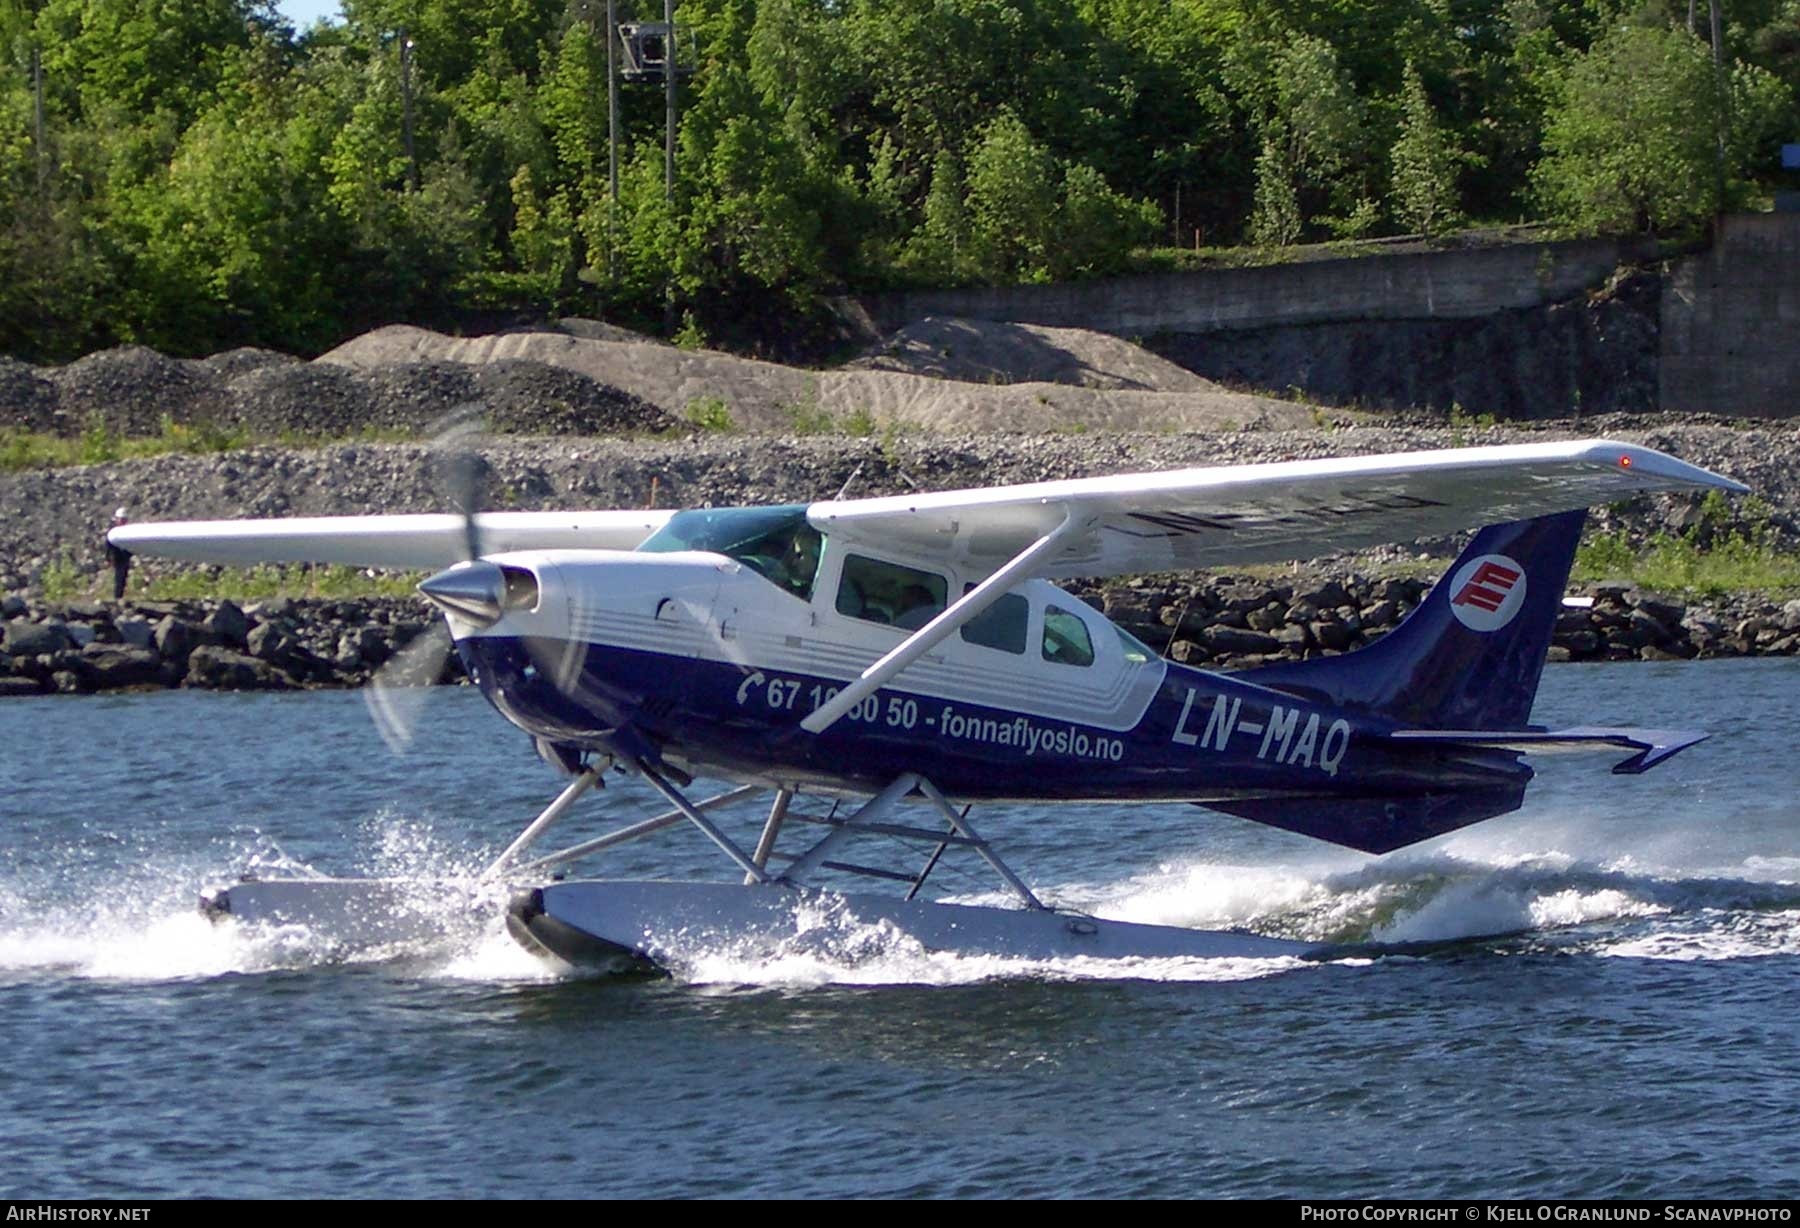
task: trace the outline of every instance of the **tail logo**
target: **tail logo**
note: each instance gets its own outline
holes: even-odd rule
[[[1478,632],[1494,632],[1509,624],[1522,606],[1527,587],[1525,571],[1521,565],[1507,556],[1489,554],[1469,561],[1454,574],[1449,587],[1451,612],[1462,624]]]

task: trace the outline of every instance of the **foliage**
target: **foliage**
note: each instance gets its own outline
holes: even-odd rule
[[[1717,595],[1749,591],[1780,591],[1800,589],[1800,557],[1781,547],[1770,527],[1767,505],[1753,499],[1735,509],[1720,492],[1708,492],[1691,526],[1679,535],[1659,534],[1637,549],[1624,533],[1598,534],[1579,547],[1572,576],[1582,581],[1627,580],[1656,591]]]
[[[696,71],[682,83],[675,183],[663,183],[661,90],[622,89],[619,194],[609,193],[604,8],[597,0],[345,0],[346,21],[297,33],[263,0],[32,0],[0,10],[0,351],[51,361],[124,340],[187,355],[251,343],[312,354],[367,326],[401,320],[441,325],[480,314],[561,311],[754,345],[829,295],[899,286],[1060,280],[1130,271],[1159,235],[1183,249],[1443,229],[1458,219],[1542,217],[1582,230],[1684,227],[1775,183],[1775,146],[1800,128],[1800,0],[1751,0],[1727,7],[1722,75],[1669,0],[1174,0],[682,0],[682,53]],[[621,20],[657,15],[626,3]]]
[[[703,430],[711,432],[728,433],[736,429],[729,407],[723,399],[715,396],[696,397],[688,403],[685,413],[687,419]]]
[[[1272,136],[1264,141],[1256,163],[1255,208],[1251,228],[1253,242],[1266,247],[1285,247],[1295,242],[1300,234],[1302,222],[1296,189],[1282,141]]]
[[[1460,219],[1457,177],[1461,166],[1469,157],[1454,146],[1450,135],[1437,119],[1416,66],[1409,62],[1405,68],[1400,135],[1391,152],[1394,211],[1402,225],[1430,236],[1455,226]]]
[[[1681,30],[1626,22],[1609,31],[1564,73],[1544,137],[1547,155],[1533,175],[1551,215],[1576,228],[1594,230],[1669,230],[1698,225],[1723,206],[1727,178],[1740,170],[1748,149],[1782,107],[1782,87],[1767,74],[1741,68],[1737,88],[1748,104],[1734,121],[1730,107],[1731,85],[1716,74],[1706,45]]]
[[[1704,548],[1684,537],[1657,536],[1640,550],[1634,550],[1623,535],[1602,535],[1579,549],[1573,577],[1582,581],[1627,580],[1654,591],[1716,595],[1750,591],[1774,591],[1800,589],[1800,559],[1769,544],[1734,536]]]

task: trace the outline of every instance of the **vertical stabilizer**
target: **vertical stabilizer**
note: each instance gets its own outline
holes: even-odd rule
[[[1390,634],[1366,648],[1337,657],[1254,669],[1239,675],[1247,681],[1390,718],[1405,727],[1423,729],[1500,730],[1526,727],[1586,514],[1576,512],[1483,528],[1414,612]]]

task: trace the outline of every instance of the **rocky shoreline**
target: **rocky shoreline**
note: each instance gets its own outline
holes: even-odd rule
[[[894,435],[890,436],[712,434],[674,440],[560,436],[486,442],[479,450],[487,471],[488,506],[498,510],[665,507],[803,502],[832,497],[847,485],[851,495],[873,496],[1214,464],[1235,464],[1599,436],[1651,446],[1743,481],[1756,498],[1732,501],[1726,509],[1788,549],[1800,543],[1800,423],[1711,423],[1672,416],[1616,416],[1522,425],[1326,424],[1307,430],[1242,430],[1218,433]],[[0,592],[41,592],[45,571],[60,569],[97,593],[106,565],[99,546],[113,510],[122,505],[135,520],[302,516],[441,511],[447,506],[441,453],[424,445],[348,443],[312,449],[257,447],[213,455],[176,454],[96,465],[0,473]],[[1655,534],[1693,529],[1699,501],[1688,497],[1656,496],[1594,511],[1593,526],[1640,542]],[[1428,543],[1424,548],[1441,555],[1453,543]],[[1409,558],[1422,547],[1387,552]]]
[[[0,601],[0,697],[164,689],[293,690],[359,686],[417,636],[432,633],[436,617],[423,600],[400,598],[278,599],[241,605],[231,601],[51,603],[14,594]],[[1373,579],[1352,573],[1338,578],[1305,577],[1286,584],[1226,575],[1197,583],[1150,579],[1089,590],[1083,595],[1134,636],[1179,662],[1225,670],[1350,652],[1382,637],[1422,600],[1430,585],[1416,579]],[[1790,656],[1800,653],[1800,599],[1779,604],[1752,597],[1683,605],[1620,583],[1577,587],[1593,605],[1568,608],[1559,620],[1549,658],[1553,661],[1677,660],[1745,656]],[[415,684],[467,681],[453,653],[434,679],[408,679]]]
[[[701,430],[638,395],[555,365],[490,355],[486,362],[312,364],[262,352],[237,352],[192,362],[127,347],[48,372],[0,359],[0,423],[67,434],[98,421],[121,434],[154,432],[156,422],[210,422],[341,438],[371,428],[424,428],[444,408],[474,405],[497,432],[475,442],[486,471],[487,506],[498,511],[803,503],[848,490],[853,496],[964,488],[1192,466],[1234,464],[1599,436],[1648,445],[1745,482],[1756,497],[1726,502],[1686,496],[1640,497],[1593,513],[1593,531],[1614,534],[1631,550],[1661,535],[1748,534],[1786,551],[1800,549],[1800,423],[1618,414],[1498,425],[1454,415],[1311,415],[1311,427],[1244,419],[1211,430],[985,429],[978,415],[958,431],[919,430],[908,419],[866,413],[836,420],[816,408],[774,433]],[[419,443],[342,442],[325,446],[247,446],[216,453],[0,472],[0,696],[160,687],[269,689],[360,686],[405,643],[440,621],[421,598],[278,599],[242,605],[229,601],[50,602],[46,594],[100,593],[108,580],[101,542],[114,508],[136,521],[442,511],[448,506],[442,449]],[[1226,669],[1352,650],[1383,634],[1418,601],[1428,582],[1409,577],[1441,570],[1459,544],[1449,538],[1318,560],[1280,580],[1194,576],[1140,578],[1079,591],[1128,630],[1172,659]],[[1794,653],[1800,644],[1800,601],[1754,594],[1690,603],[1620,585],[1588,589],[1592,608],[1569,610],[1558,627],[1553,660],[1688,659]],[[1120,388],[1174,379],[1142,358],[1044,330],[975,351],[1005,369],[987,373],[1006,386],[1056,390],[1061,384],[1006,385],[1006,378],[1047,378],[1078,357],[1105,365]],[[925,384],[981,391],[951,359],[968,360],[941,337],[900,363]],[[133,572],[141,582],[193,571],[147,558]],[[176,591],[230,590],[217,571]]]

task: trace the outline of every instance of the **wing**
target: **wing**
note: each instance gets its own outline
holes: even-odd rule
[[[463,560],[467,550],[464,519],[455,514],[418,514],[278,519],[169,522],[123,525],[109,532],[108,540],[134,554],[231,565],[277,562],[312,562],[410,570],[437,570]],[[667,522],[672,511],[589,511],[557,512],[481,513],[475,518],[484,554],[533,549],[631,549]]]
[[[1330,552],[1462,531],[1479,524],[1509,522],[1624,499],[1640,492],[1691,489],[1747,490],[1736,482],[1650,449],[1603,439],[1189,469],[963,491],[817,503],[808,508],[812,524],[838,540],[911,553],[955,557],[976,572],[996,570],[1070,519],[1077,524],[1053,556],[1039,560],[1033,574],[1053,578],[1116,575],[1306,558]]]

